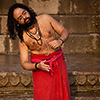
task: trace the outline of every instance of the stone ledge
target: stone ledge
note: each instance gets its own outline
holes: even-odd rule
[[[3,72],[1,73],[0,74],[0,100],[4,100],[5,97],[5,100],[32,100],[33,92],[32,74],[33,73],[17,73],[13,72],[9,73],[7,72]],[[73,71],[71,72],[72,71],[68,72],[69,78],[70,87],[71,91],[71,100],[99,100],[100,98],[98,95],[100,92],[100,72],[83,72]],[[84,94],[88,94],[86,95],[84,97]],[[91,94],[93,93],[94,95]],[[96,92],[96,96],[95,94]]]
[[[68,72],[69,78],[69,82],[71,89],[71,91],[74,91],[75,87],[77,87],[75,91],[100,91],[100,72],[79,72],[75,71],[73,72]],[[32,73],[14,73],[16,72],[9,73],[3,72],[5,73],[0,73],[0,89],[3,90],[4,90],[4,88],[9,90],[9,89],[13,90],[12,89],[18,90],[20,86],[21,87],[23,87],[19,89],[22,90],[25,88],[28,89],[32,89],[33,86],[32,81]]]
[[[0,73],[0,87],[4,87],[9,85],[9,83],[13,86],[18,86],[19,83],[20,85],[20,83],[26,87],[31,84],[32,80],[32,73],[14,73],[16,72],[9,73],[3,72],[5,73]],[[81,72],[73,71],[75,72],[70,72],[68,73],[69,77],[69,81],[70,85],[74,85],[73,84],[82,86],[85,85],[87,84],[85,83],[90,83],[87,85],[93,86],[97,84],[95,83],[99,83],[100,86],[100,72]]]
[[[74,85],[73,84],[82,86],[85,85],[87,84],[85,83],[90,83],[88,85],[92,86],[96,85],[97,81],[100,85],[100,72],[79,72],[75,71],[73,72],[69,72],[69,81],[70,85]]]
[[[100,34],[93,33],[95,34],[82,34],[84,35],[80,34],[81,35],[77,34],[70,34],[68,40],[64,43],[62,47],[64,52],[65,53],[70,54],[73,53],[71,54],[78,53],[79,54],[84,53],[84,54],[88,53],[99,54],[100,52],[100,47],[99,49],[100,41]]]
[[[70,34],[76,34],[76,33],[81,34],[84,33],[82,34],[87,33],[89,33],[87,34],[92,33],[100,33],[100,27],[99,22],[100,16],[99,15],[95,17],[93,16],[95,15],[52,15],[53,19],[54,18],[59,22],[67,29]],[[97,21],[95,24],[96,19]],[[96,25],[97,23],[97,27]]]
[[[100,100],[100,97],[71,97],[71,100]]]
[[[80,34],[70,34],[68,39],[62,46],[63,50],[65,54],[69,54],[73,53],[71,54],[77,53],[81,54],[82,53],[87,53],[100,54],[100,47],[99,49],[100,41],[100,34],[94,33],[92,34],[82,34],[84,35]],[[5,35],[0,35],[0,41],[1,39],[0,43],[1,47],[0,50],[0,54],[17,54],[19,53],[18,42],[18,37],[17,40],[13,40],[9,39],[9,36]]]
[[[79,34],[84,33],[100,33],[100,23],[99,25],[100,21],[100,15],[96,16],[92,15],[50,15],[57,20],[59,22],[67,29],[70,34],[81,33]],[[6,26],[7,22],[7,16],[0,16],[0,20],[1,18],[0,23],[1,23],[0,30],[0,34],[7,34],[8,33],[7,28],[7,24]]]
[[[93,1],[89,0],[75,0],[77,1],[73,0],[72,1],[70,0],[54,0],[56,1],[52,0],[0,0],[1,1],[0,4],[0,14],[7,14],[8,10],[9,7],[16,2],[18,3],[22,3],[33,8],[37,13],[38,11],[38,14],[43,13],[58,14],[56,13],[63,14],[94,14],[97,12],[95,11],[96,9],[99,15],[100,13],[100,6],[99,8],[100,4],[100,1],[98,0],[97,1],[91,0]],[[9,2],[9,6],[8,4]]]
[[[30,85],[32,81],[32,77],[31,73],[21,73],[21,74],[13,72],[12,73],[8,73],[4,72],[5,73],[0,73],[0,87],[3,87],[12,85],[12,87],[17,86],[19,86],[17,85],[21,83],[24,87],[25,86],[26,87]]]

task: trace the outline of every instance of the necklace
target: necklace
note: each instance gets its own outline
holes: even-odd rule
[[[39,46],[42,46],[43,43],[41,37],[41,33],[39,29],[38,24],[37,24],[36,28],[36,32],[35,33],[28,31],[26,31],[26,34],[31,38],[36,40]],[[35,34],[39,35],[38,39],[33,35],[37,35]]]
[[[50,53],[50,49],[48,44],[44,36],[43,37],[43,38],[48,49],[48,54],[44,54],[48,56]]]

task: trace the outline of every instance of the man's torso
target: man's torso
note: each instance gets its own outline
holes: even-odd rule
[[[26,33],[27,32],[24,32],[23,37],[24,41],[27,46],[31,51],[33,54],[46,54],[55,52],[57,50],[55,50],[51,47],[50,47],[48,43],[51,41],[56,39],[56,35],[55,32],[52,27],[50,23],[46,17],[44,16],[46,15],[39,15],[41,16],[37,16],[37,21],[39,28],[41,32],[41,40],[38,40],[38,41],[34,39],[29,37]],[[39,38],[39,34],[34,34],[36,35],[32,35],[37,39]],[[41,46],[38,44],[43,44]],[[31,30],[31,31],[35,31],[33,30],[35,29]]]

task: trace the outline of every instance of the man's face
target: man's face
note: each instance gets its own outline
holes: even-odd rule
[[[32,25],[33,24],[33,20],[30,15],[28,11],[24,9],[20,8],[16,8],[13,12],[13,16],[15,20],[19,23],[21,28],[26,29]]]

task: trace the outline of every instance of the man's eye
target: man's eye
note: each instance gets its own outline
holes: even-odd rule
[[[18,20],[20,21],[22,18],[22,16],[20,16]]]
[[[25,15],[27,12],[26,11],[22,14]]]

